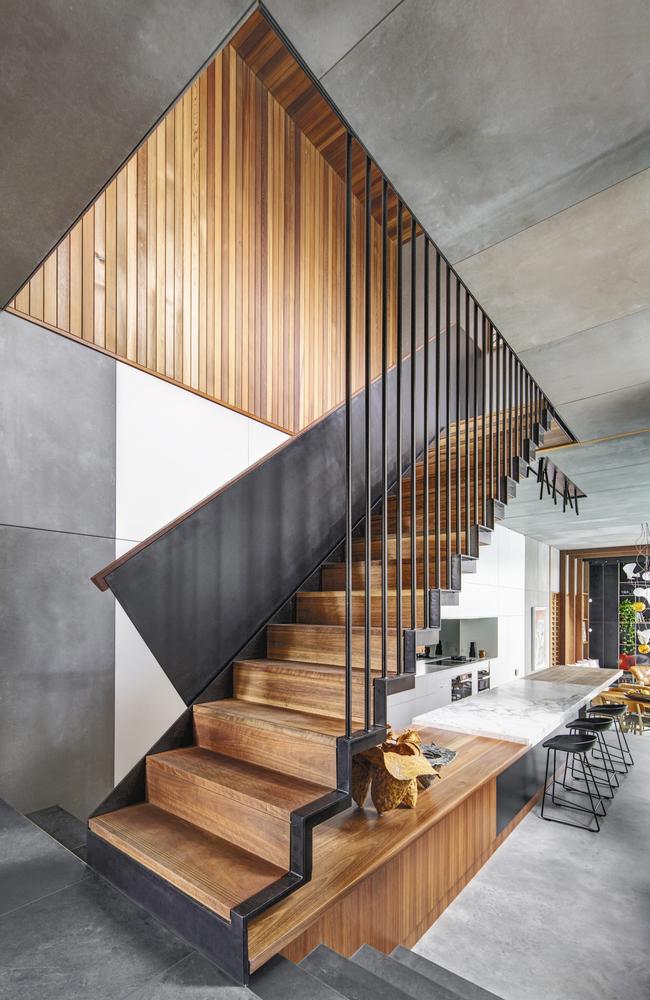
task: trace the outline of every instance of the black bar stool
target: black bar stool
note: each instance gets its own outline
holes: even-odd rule
[[[614,762],[619,762],[623,764],[624,772],[618,773],[627,773],[634,762],[626,737],[618,720],[627,713],[627,708],[625,704],[609,703],[590,707],[586,710],[588,716],[607,717],[612,719],[619,747],[612,743],[608,743],[610,755],[613,755]]]
[[[552,737],[542,744],[547,750],[545,780],[540,815],[545,820],[598,833],[600,829],[599,816],[604,817],[606,813],[605,806],[592,771],[588,755],[598,741],[596,736],[575,736],[567,734],[563,734]],[[595,822],[595,829],[590,825],[558,819],[545,815],[545,805],[549,789],[549,769],[552,751],[553,756],[552,777],[550,784],[550,795],[553,805],[578,812],[586,813],[592,817]],[[569,756],[571,754],[572,768],[578,760],[583,772],[586,790],[566,785],[567,767]],[[589,796],[590,808],[580,806],[556,795],[555,790],[557,783],[568,791]],[[557,782],[557,751],[566,754],[563,778],[562,782]],[[592,795],[591,784],[594,790]]]
[[[613,799],[615,791],[619,784],[618,779],[609,751],[609,747],[604,738],[604,732],[612,728],[613,720],[609,718],[592,716],[587,718],[579,718],[566,725],[572,735],[594,736],[597,741],[603,765],[596,764],[591,761],[590,765],[593,770],[604,772],[605,780],[596,777],[597,784],[609,787],[609,794],[603,797]],[[572,765],[572,777],[582,780],[579,776],[576,776]]]

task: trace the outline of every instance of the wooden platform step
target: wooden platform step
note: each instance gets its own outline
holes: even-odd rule
[[[268,657],[275,660],[289,660],[340,666],[345,665],[345,630],[343,626],[302,623],[291,624],[270,624],[266,631]],[[365,662],[365,637],[364,628],[354,627],[352,631],[352,669],[363,669]],[[381,628],[372,628],[371,633],[371,656],[374,663],[379,662],[381,655]],[[396,652],[396,638],[391,634],[388,638],[388,657],[391,662],[395,662]]]
[[[193,714],[196,743],[200,746],[286,774],[335,788],[337,779],[336,766],[336,738],[344,733],[344,724],[341,719],[259,704],[233,698],[193,706]]]
[[[325,786],[299,779],[198,747],[188,747],[149,756],[146,762],[147,796],[149,802],[235,845],[245,845],[252,853],[288,870],[290,866],[290,812],[316,800],[329,791]]]
[[[91,831],[228,921],[232,908],[273,883],[285,873],[283,869],[149,803],[141,803],[89,820]]]
[[[237,699],[276,706],[309,713],[320,714],[326,705],[329,714],[345,719],[345,674],[342,666],[334,664],[316,664],[303,661],[294,661],[267,659],[253,659],[244,661],[236,661],[234,665],[234,694]],[[364,674],[360,671],[355,671],[352,684],[352,703],[353,719],[363,724],[364,714]],[[381,676],[379,656],[375,662],[375,676]]]

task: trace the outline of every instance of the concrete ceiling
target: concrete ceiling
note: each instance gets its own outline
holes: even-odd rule
[[[399,0],[269,0],[267,7],[434,238],[455,263],[581,441],[650,428],[650,385],[644,351],[650,332],[650,5],[646,0],[546,0]],[[247,0],[114,0],[110,5],[93,0],[5,0],[0,48],[0,116],[4,138],[0,184],[0,303],[10,297],[246,11]],[[635,456],[648,439],[640,435],[612,444],[600,443],[556,453],[557,463],[589,493],[577,520],[534,505],[527,516],[523,499],[512,505],[511,524],[536,537],[571,547],[579,536],[587,544],[630,544],[641,520],[649,518],[648,486]],[[611,466],[611,453],[620,451],[626,464]]]

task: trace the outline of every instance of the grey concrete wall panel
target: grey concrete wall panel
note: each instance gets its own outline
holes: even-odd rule
[[[268,0],[265,5],[315,76],[320,78],[399,4],[400,0],[355,0],[354,5],[346,0],[282,0]]]
[[[247,9],[249,0],[112,0],[111,4],[96,0],[6,0],[2,5],[2,31],[0,35],[0,120],[4,137],[0,181],[0,305],[5,304],[172,102]]]
[[[5,526],[0,527],[0,703],[0,794],[21,811],[27,812],[58,804],[82,819],[113,786],[114,664],[114,603],[92,585],[89,576],[115,553],[113,540]]]
[[[0,313],[0,523],[114,537],[115,531],[115,361],[9,313]]]
[[[405,0],[323,78],[323,83],[427,228],[454,260],[462,259],[572,205],[648,166],[650,149],[647,109],[650,99],[650,77],[642,69],[646,67],[650,9],[644,0],[633,0],[614,9],[608,0],[577,0],[569,5],[560,0],[540,4],[535,0],[456,3],[452,0]]]

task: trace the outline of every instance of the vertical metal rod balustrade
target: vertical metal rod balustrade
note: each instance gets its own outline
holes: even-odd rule
[[[481,492],[482,500],[481,521],[482,525],[487,525],[487,471],[486,448],[487,422],[486,399],[486,388],[487,376],[486,367],[488,335],[488,324],[486,316],[482,312],[482,354],[481,377],[481,391],[482,429],[481,438],[482,442],[481,449]]]
[[[403,467],[402,444],[402,378],[403,356],[403,208],[401,200],[397,198],[397,282],[396,375],[396,550],[395,623],[397,673],[401,675],[403,666],[402,647],[402,552],[403,488],[402,471]]]
[[[410,306],[411,340],[410,347],[411,356],[410,441],[411,448],[410,453],[411,479],[410,532],[411,612],[411,629],[417,628],[417,558],[416,537],[417,515],[417,476],[416,453],[417,448],[416,407],[417,375],[416,277],[416,266],[417,262],[416,249],[416,221],[411,215],[410,245],[411,243]]]
[[[382,178],[381,220],[381,459],[382,481],[381,518],[381,645],[382,655],[381,670],[383,679],[387,676],[388,668],[388,411],[387,388],[388,354],[388,189],[387,180]]]
[[[478,452],[478,417],[479,413],[478,398],[479,372],[479,339],[478,335],[479,323],[479,306],[474,300],[473,319],[474,345],[473,368],[473,384],[474,388],[473,399],[473,457],[474,479],[474,518],[477,523],[481,523],[479,507],[479,475]]]
[[[352,227],[352,136],[347,132],[346,139],[346,185],[345,208],[345,481],[346,508],[345,513],[345,726],[346,736],[350,738],[352,725],[352,472],[352,432],[351,409],[352,385],[352,314],[351,307],[352,255],[351,249]]]
[[[494,470],[494,455],[495,451],[494,442],[494,339],[494,327],[490,325],[488,348],[488,362],[489,366],[488,377],[488,393],[489,401],[487,409],[489,413],[488,431],[489,435],[488,466],[489,495],[493,499],[495,495]]]
[[[371,727],[371,674],[372,582],[371,578],[372,566],[372,528],[371,521],[372,499],[372,450],[371,417],[372,353],[371,328],[371,276],[371,222],[371,185],[372,161],[366,153],[365,162],[365,187],[364,194],[365,206],[364,257],[364,288],[365,308],[364,312],[365,340],[365,513],[364,618],[365,632],[364,655],[364,719],[366,731]]]
[[[470,526],[471,522],[470,503],[471,499],[470,492],[470,375],[471,371],[470,358],[471,352],[470,329],[470,297],[468,289],[464,287],[465,301],[464,319],[465,325],[465,464],[465,508],[466,552],[470,551]]]
[[[429,282],[430,278],[429,241],[425,234],[424,241],[423,284],[423,329],[424,373],[423,396],[423,430],[424,452],[423,479],[423,621],[425,629],[430,627],[429,606],[430,559],[429,544],[429,382],[430,373],[429,342]]]
[[[436,248],[435,277],[435,429],[435,549],[436,554],[435,563],[435,573],[436,587],[440,589],[442,585],[441,574],[441,505],[440,488],[441,484],[440,467],[441,427],[441,282],[441,260],[440,253]]]
[[[456,400],[455,413],[456,423],[455,446],[455,458],[456,464],[455,487],[456,553],[460,554],[462,550],[462,522],[461,499],[461,436],[460,429],[461,407],[461,343],[460,320],[460,280],[456,276],[455,287],[455,384]]]
[[[495,361],[496,381],[495,414],[496,431],[495,436],[495,460],[496,482],[496,499],[502,501],[501,460],[501,335],[497,332],[495,340]]]
[[[451,580],[451,533],[452,529],[451,516],[452,512],[451,501],[451,358],[451,270],[449,264],[445,262],[445,321],[446,325],[445,348],[445,471],[445,495],[446,557],[445,564],[446,568],[445,589],[449,589]]]

